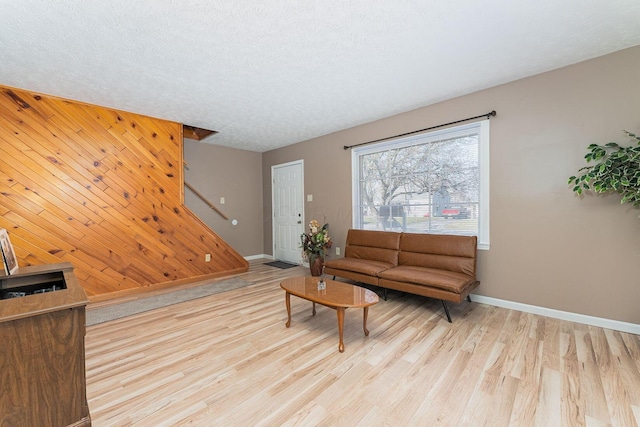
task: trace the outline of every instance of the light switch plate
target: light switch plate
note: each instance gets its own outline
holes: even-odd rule
[[[308,194],[307,197],[307,202],[312,202],[313,200],[313,196],[312,194]]]
[[[225,199],[224,197],[220,197],[220,204],[225,204]]]

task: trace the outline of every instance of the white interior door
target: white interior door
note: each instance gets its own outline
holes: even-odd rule
[[[303,160],[272,166],[272,191],[274,259],[302,265],[302,258],[300,244],[300,236],[304,231],[304,207],[303,184],[304,180],[303,169]]]

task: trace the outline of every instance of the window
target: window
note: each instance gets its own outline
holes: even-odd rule
[[[489,119],[475,123],[356,148],[352,152],[353,195],[353,227],[359,229],[401,231],[420,233],[477,235],[479,249],[489,249]]]

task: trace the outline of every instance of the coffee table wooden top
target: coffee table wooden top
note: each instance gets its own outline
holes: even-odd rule
[[[370,290],[357,286],[342,282],[325,279],[326,289],[322,290],[318,290],[319,277],[305,276],[307,277],[294,277],[283,280],[279,285],[287,292],[298,297],[330,307],[356,308],[367,307],[377,303],[379,299],[377,294]]]

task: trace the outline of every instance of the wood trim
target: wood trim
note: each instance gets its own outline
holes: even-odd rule
[[[187,138],[200,141],[219,132],[216,131],[187,125],[183,125],[183,137]]]
[[[88,298],[89,302],[93,304],[108,301],[112,301],[118,298],[129,297],[127,296],[138,295],[163,290],[196,283],[201,285],[201,282],[216,279],[246,272],[246,268],[239,268],[234,270],[218,273],[214,273],[202,276],[183,279],[150,285],[143,288],[133,288],[101,295],[89,296]]]

